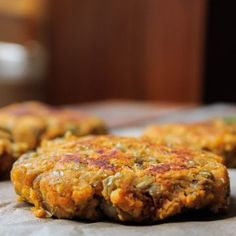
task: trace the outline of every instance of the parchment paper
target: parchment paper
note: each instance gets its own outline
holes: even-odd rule
[[[227,214],[223,215],[216,215],[205,213],[200,213],[194,212],[173,218],[167,221],[158,223],[154,225],[124,225],[113,222],[105,222],[90,223],[78,221],[51,219],[40,219],[35,217],[30,210],[31,206],[29,204],[17,202],[15,193],[12,184],[8,181],[0,182],[0,236],[11,235],[37,235],[42,236],[54,235],[56,236],[65,235],[108,236],[113,236],[152,235],[159,235],[157,236],[168,235],[179,236],[184,235],[189,236],[202,235],[213,236],[232,235],[236,235],[236,169],[234,170],[230,170],[231,190],[231,199],[230,208]],[[207,109],[200,109],[183,113],[172,114],[174,115],[160,118],[157,122],[186,120],[186,115],[188,121],[196,119],[207,118],[220,114],[226,114],[228,113],[224,110],[231,111],[231,107],[214,106]],[[138,135],[141,131],[141,127],[133,127],[120,130],[113,130],[113,133],[129,135]]]

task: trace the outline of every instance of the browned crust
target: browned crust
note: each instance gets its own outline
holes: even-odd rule
[[[10,105],[1,109],[0,112],[0,128],[4,129],[11,133],[13,140],[17,142],[26,142],[30,149],[36,148],[43,139],[51,139],[62,136],[68,131],[74,134],[74,135],[81,136],[89,134],[105,134],[107,131],[106,127],[104,123],[100,118],[78,111],[71,110],[67,109],[62,109],[51,107],[45,104],[37,102],[24,102]]]
[[[151,125],[146,128],[144,132],[144,136],[153,138],[158,140],[169,145],[184,145],[193,147],[212,152],[223,157],[225,162],[228,167],[232,168],[236,168],[236,139],[235,124],[231,125],[223,122],[223,120],[219,119],[212,120],[203,122],[186,124],[182,123],[178,123],[158,125]]]
[[[15,163],[11,174],[11,178],[17,192],[22,198],[35,206],[34,211],[35,215],[40,217],[53,216],[60,218],[79,218],[93,220],[101,219],[105,215],[111,218],[122,221],[158,221],[180,213],[185,209],[194,209],[207,208],[214,212],[226,210],[228,206],[229,188],[229,180],[226,167],[221,164],[222,158],[211,153],[182,147],[168,147],[150,139],[140,138],[130,138],[110,136],[105,136],[77,138],[73,136],[68,136],[63,139],[44,142],[37,152],[24,155]]]
[[[15,160],[24,152],[35,149],[43,139],[51,139],[62,136],[68,131],[78,136],[81,136],[89,134],[103,134],[107,132],[106,126],[102,120],[96,117],[80,112],[63,109],[59,109],[37,102],[27,102],[23,103],[13,104],[0,109],[0,176],[5,176],[9,175],[10,170]],[[20,152],[15,152],[16,149],[21,150]]]

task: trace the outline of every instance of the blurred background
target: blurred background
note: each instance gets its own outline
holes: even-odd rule
[[[204,103],[225,102],[236,102],[236,26],[235,1],[200,0],[68,0],[0,0],[0,106],[11,102],[32,99],[37,99],[53,104],[70,104],[113,99],[128,99],[200,104]]]

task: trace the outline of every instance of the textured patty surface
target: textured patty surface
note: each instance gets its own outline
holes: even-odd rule
[[[3,130],[0,130],[0,179],[8,177],[9,179],[9,174],[12,167],[12,165],[16,159],[18,159],[20,155],[27,151],[28,147],[25,143],[13,142],[11,135],[7,132]]]
[[[106,133],[106,129],[103,121],[96,117],[90,115],[75,111],[62,109],[57,109],[38,102],[24,102],[26,103],[21,103],[10,105],[1,109],[0,110],[0,128],[5,130],[11,134],[13,141],[18,142],[24,142],[28,145],[29,149],[33,149],[39,144],[41,140],[46,139],[52,139],[56,137],[62,136],[68,131],[69,131],[78,136],[81,136],[89,134],[102,134]]]
[[[229,167],[236,168],[236,127],[235,123],[230,123],[223,119],[215,119],[200,123],[189,123],[191,124],[178,123],[157,125],[151,125],[147,127],[144,133],[144,136],[151,137],[156,139],[169,145],[176,144],[190,146],[213,152],[214,153],[223,157],[225,164]]]
[[[62,109],[57,109],[38,102],[27,102],[23,103],[15,104],[0,109],[0,177],[9,175],[10,170],[14,161],[23,153],[29,150],[35,149],[43,139],[52,139],[56,137],[63,136],[68,131],[78,136],[81,136],[89,134],[102,134],[106,133],[106,128],[103,121],[96,117],[86,114],[80,112]]]
[[[226,167],[222,163],[222,158],[212,153],[192,149],[168,147],[146,138],[132,138],[109,136],[91,136],[79,138],[71,135],[51,141],[44,141],[41,147],[35,152],[25,154],[15,162],[11,174],[11,179],[18,194],[24,200],[34,205],[33,210],[36,216],[41,217],[75,218],[91,220],[99,220],[106,216],[114,220],[136,222],[161,220],[190,209],[196,209],[205,208],[216,213],[227,210],[229,199],[229,180]]]

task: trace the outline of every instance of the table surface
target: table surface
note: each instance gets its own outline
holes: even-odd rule
[[[192,108],[196,106],[195,104],[178,103],[156,102],[133,101],[125,100],[107,100],[109,101],[104,101],[84,104],[76,106],[77,105],[68,106],[70,107],[97,115],[105,120],[109,128],[117,128],[137,125],[141,123],[149,121],[168,114],[179,111],[186,110]]]
[[[97,236],[116,235],[185,235],[236,235],[236,170],[230,170],[231,190],[231,200],[229,212],[225,215],[188,214],[179,217],[175,217],[170,220],[153,225],[124,225],[112,222],[105,222],[89,223],[77,221],[52,219],[37,219],[30,211],[31,206],[25,203],[20,203],[16,201],[16,196],[14,192],[12,184],[8,181],[0,182],[0,235],[53,235],[99,235]],[[147,116],[141,119],[136,119],[135,115],[131,120],[126,112],[132,109],[136,110],[136,114],[152,112],[153,105],[138,104],[134,105],[128,104],[124,107],[120,104],[116,104],[112,103],[105,109],[106,113],[102,113],[105,106],[100,105],[92,109],[94,105],[83,108],[82,109],[99,114],[109,120],[109,117],[114,117],[114,123],[111,118],[109,125],[112,133],[122,135],[139,135],[148,123],[158,123],[182,121],[188,122],[211,118],[217,116],[230,116],[236,114],[236,109],[234,106],[225,104],[216,104],[211,106],[201,107],[185,106],[162,108],[161,112],[151,116]],[[129,117],[126,123],[124,117]],[[158,103],[155,109],[159,110]],[[75,106],[75,109],[82,108]],[[116,111],[118,105],[119,112]],[[131,111],[129,114],[133,114]]]

